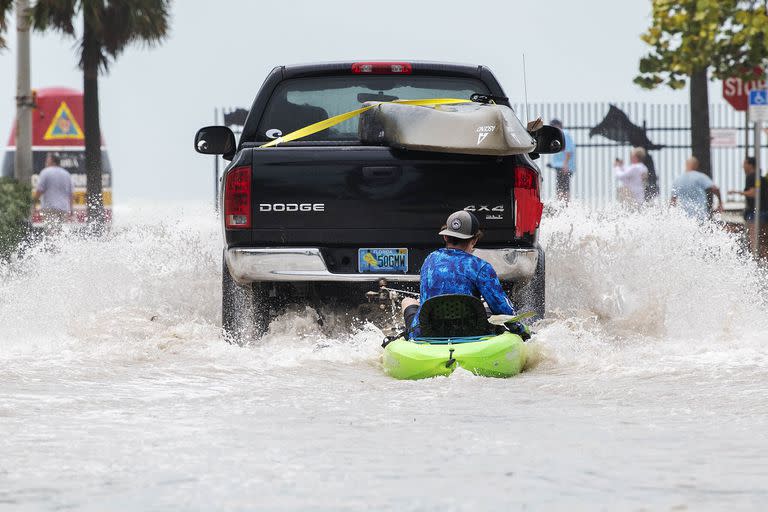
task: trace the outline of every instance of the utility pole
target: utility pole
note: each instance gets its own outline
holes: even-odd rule
[[[15,141],[15,178],[21,183],[30,185],[33,171],[32,150],[32,110],[33,106],[30,76],[30,33],[29,0],[16,0],[17,22],[17,93],[16,97],[17,113],[17,121]]]
[[[761,172],[761,135],[763,124],[762,120],[756,120],[754,124],[754,139],[755,149],[754,155],[755,161],[755,197],[754,206],[755,204],[754,217],[755,243],[754,242],[753,252],[756,258],[760,259],[761,234],[760,236],[761,224],[760,214],[761,210],[761,183],[762,179]]]

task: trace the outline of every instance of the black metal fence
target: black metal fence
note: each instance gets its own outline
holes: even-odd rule
[[[533,103],[528,106],[528,119],[540,116],[547,122],[554,118],[560,119],[576,144],[576,169],[571,186],[573,198],[596,207],[602,206],[616,201],[616,181],[612,170],[614,160],[618,157],[627,162],[632,144],[627,141],[617,142],[602,135],[594,134],[594,129],[604,122],[614,104],[638,128],[642,130],[652,146],[662,146],[648,152],[653,159],[658,179],[659,193],[662,199],[668,198],[675,178],[683,172],[686,158],[690,156],[690,113],[688,104],[602,103]],[[742,188],[744,179],[742,162],[753,142],[752,131],[746,127],[745,113],[736,111],[727,104],[710,105],[710,124],[713,131],[712,166],[713,180],[723,191]],[[544,179],[542,195],[546,200],[554,197],[554,172],[545,167],[550,157],[542,156],[541,163]],[[513,106],[521,119],[526,120],[525,106],[519,104]]]

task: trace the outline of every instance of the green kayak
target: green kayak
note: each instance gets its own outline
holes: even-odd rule
[[[396,379],[408,379],[412,380],[450,375],[459,366],[477,375],[491,377],[511,377],[521,372],[525,365],[528,354],[527,347],[520,336],[509,332],[494,336],[455,338],[419,338],[415,340],[409,340],[401,337],[387,344],[384,349],[383,364],[385,372]]]

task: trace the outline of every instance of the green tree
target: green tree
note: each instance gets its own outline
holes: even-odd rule
[[[6,43],[3,35],[7,29],[7,18],[13,7],[14,0],[0,0],[0,49],[6,48]]]
[[[768,29],[768,15],[766,11],[766,0],[652,0],[652,25],[640,38],[651,47],[650,53],[640,60],[639,75],[634,82],[645,88],[654,88],[663,84],[675,89],[684,88],[687,78],[690,83],[691,142],[693,155],[699,159],[703,172],[711,173],[708,83],[710,77],[720,79],[736,76],[754,80],[753,67],[762,65],[768,56],[766,33]]]
[[[101,137],[98,89],[98,74],[108,72],[110,64],[131,44],[139,43],[151,46],[159,43],[168,35],[170,0],[37,0],[32,10],[33,27],[38,30],[54,29],[79,40],[79,66],[83,72],[85,154],[87,179],[86,190],[89,220],[102,224],[103,220]],[[82,33],[76,33],[76,20],[80,16],[83,23],[77,24]]]

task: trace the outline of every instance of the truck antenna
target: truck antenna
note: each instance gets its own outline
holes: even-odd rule
[[[525,111],[525,119],[527,124],[529,121],[528,103],[527,86],[527,81],[526,66],[525,55],[523,51],[522,56],[523,71],[524,89]]]

